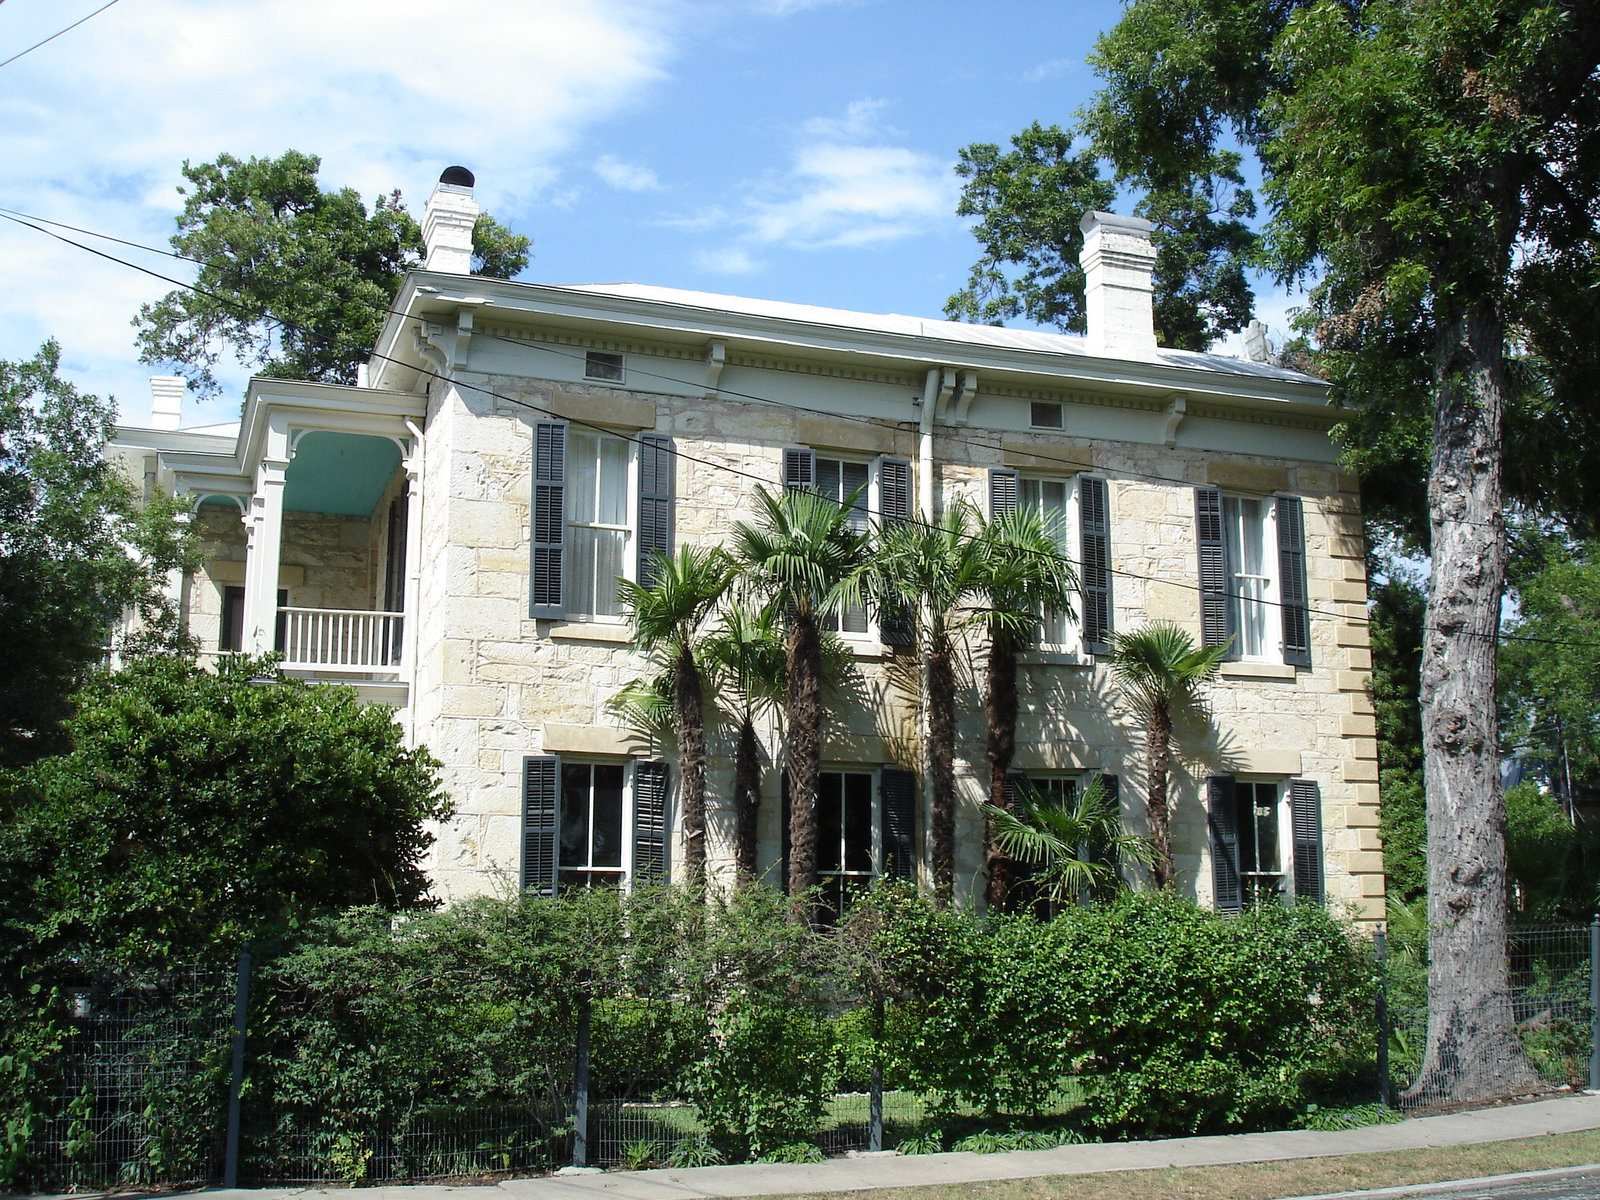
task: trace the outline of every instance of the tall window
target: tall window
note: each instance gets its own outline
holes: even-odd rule
[[[870,470],[868,463],[826,458],[819,456],[815,459],[815,489],[823,496],[839,504],[851,503],[849,526],[857,534],[865,533],[869,523],[869,501],[868,486]],[[852,634],[865,634],[870,630],[866,607],[857,605],[825,618],[821,626],[827,630]]]
[[[1059,552],[1064,555],[1071,555],[1067,531],[1071,528],[1069,509],[1070,486],[1065,480],[1025,478],[1019,479],[1019,502],[1022,507],[1039,513]],[[1040,643],[1047,645],[1065,645],[1073,634],[1067,613],[1058,611],[1041,612]]]
[[[852,898],[868,889],[875,874],[873,774],[860,772],[824,772],[820,777],[818,787],[818,872],[822,893],[822,906],[833,915],[842,914]]]
[[[629,537],[629,444],[623,438],[591,431],[570,429],[567,457],[567,610],[570,615],[620,616],[617,578],[625,575]]]
[[[1236,789],[1239,869],[1246,896],[1264,897],[1278,894],[1282,877],[1278,786],[1274,783],[1237,782]]]
[[[1224,496],[1222,502],[1231,625],[1236,637],[1234,652],[1243,657],[1263,657],[1270,649],[1269,631],[1274,625],[1270,601],[1272,580],[1268,557],[1267,528],[1269,505],[1265,498]]]
[[[624,765],[616,764],[566,763],[562,763],[560,799],[560,850],[558,882],[561,887],[619,884],[623,876]]]

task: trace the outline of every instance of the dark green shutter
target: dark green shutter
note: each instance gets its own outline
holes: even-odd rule
[[[558,821],[560,760],[558,756],[532,756],[524,759],[523,857],[521,879],[522,889],[543,896],[553,896],[555,892],[559,825]]]
[[[666,763],[658,761],[640,761],[634,765],[634,840],[633,880],[643,883],[664,883],[668,878],[668,769]]]
[[[1293,891],[1295,896],[1321,902],[1324,894],[1324,881],[1320,787],[1314,780],[1292,779],[1289,784],[1293,849]]]
[[[989,515],[991,519],[1016,510],[1019,500],[1019,474],[1015,470],[1003,469],[991,469],[989,473]]]
[[[890,878],[915,880],[915,835],[917,800],[916,776],[912,773],[898,768],[884,767],[880,773],[880,803],[883,856],[883,873]]]
[[[1242,890],[1238,858],[1239,843],[1237,790],[1233,778],[1219,776],[1208,779],[1208,822],[1210,831],[1214,905],[1217,911],[1235,913],[1242,909]]]
[[[786,490],[815,489],[815,454],[811,449],[784,449],[783,468],[783,485]]]
[[[670,437],[654,434],[644,434],[639,437],[638,556],[637,580],[642,588],[653,588],[657,580],[659,558],[670,558],[673,552],[674,516],[674,476],[675,456]]]
[[[1083,475],[1079,480],[1079,497],[1083,643],[1085,653],[1108,654],[1112,629],[1111,565],[1109,543],[1108,485],[1105,479]]]
[[[1202,641],[1204,646],[1220,646],[1229,641],[1229,607],[1227,591],[1227,573],[1223,529],[1223,509],[1221,491],[1215,488],[1199,487],[1195,493]]]
[[[564,560],[565,498],[567,424],[563,422],[537,422],[534,429],[534,451],[531,516],[530,617],[559,619],[565,617],[563,576]]]
[[[1019,799],[1030,796],[1028,778],[1026,774],[1018,772],[1007,772],[1003,779],[1002,790],[1002,806],[1007,809],[1015,809]]]
[[[885,527],[909,522],[911,518],[910,465],[904,460],[881,458],[879,462],[879,503],[881,524]],[[910,611],[903,605],[887,605],[880,614],[880,634],[884,644],[897,647],[910,647],[916,644],[915,624]]]
[[[1283,636],[1283,660],[1287,665],[1310,666],[1310,636],[1303,503],[1298,497],[1279,496],[1275,499],[1281,597],[1281,620]]]

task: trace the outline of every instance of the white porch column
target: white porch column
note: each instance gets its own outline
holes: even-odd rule
[[[401,674],[414,688],[420,629],[419,621],[422,530],[422,447],[420,435],[413,426],[409,452],[403,460],[406,482],[406,507],[405,570],[403,605],[405,627],[403,632]]]
[[[277,595],[281,552],[285,474],[291,454],[286,419],[274,413],[269,419],[262,460],[257,466],[254,491],[246,518],[248,543],[247,548],[242,649],[251,654],[269,653],[274,649],[274,637],[277,621]]]

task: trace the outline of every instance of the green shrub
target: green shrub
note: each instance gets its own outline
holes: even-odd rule
[[[828,1024],[815,1013],[779,1002],[768,1004],[746,1001],[715,1021],[712,1046],[690,1074],[690,1084],[702,1118],[716,1138],[725,1139],[756,1157],[812,1136],[820,1125],[830,1078],[834,1046]]]

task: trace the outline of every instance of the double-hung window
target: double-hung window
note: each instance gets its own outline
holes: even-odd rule
[[[628,437],[561,421],[535,423],[531,512],[530,616],[536,618],[620,618],[619,578],[629,578],[650,585],[658,555],[671,555],[673,534],[674,456],[670,439],[654,433]]]
[[[641,760],[582,760],[544,754],[524,759],[524,779],[522,888],[550,896],[560,889],[664,880],[667,870],[668,792],[665,763]]]
[[[1196,519],[1203,642],[1208,646],[1231,642],[1231,656],[1251,661],[1278,658],[1291,665],[1310,665],[1309,625],[1303,508],[1299,497],[1228,495],[1215,488],[1203,487],[1196,490]]]
[[[882,525],[911,519],[909,462],[881,456],[874,459],[843,457],[808,449],[789,449],[784,452],[783,482],[786,489],[809,489],[841,505],[849,506],[848,524],[853,533],[864,534],[870,529],[874,512]],[[854,605],[824,620],[823,629],[863,639],[873,632],[873,623],[865,605]],[[892,645],[912,644],[913,635],[908,618],[900,614],[880,614],[880,633],[885,642]]]
[[[880,876],[908,879],[915,877],[915,832],[918,795],[915,775],[901,769],[899,768],[825,770],[819,775],[816,813],[818,878],[821,894],[819,906],[826,920],[834,920]],[[783,879],[787,879],[791,811],[787,774],[783,784]]]
[[[1026,475],[1008,469],[989,472],[990,517],[1019,508],[1036,513],[1061,554],[1073,561],[1079,580],[1079,613],[1076,620],[1066,611],[1040,611],[1039,641],[1040,647],[1058,650],[1081,645],[1085,653],[1098,654],[1108,653],[1112,630],[1112,599],[1108,485],[1106,479],[1088,474],[1070,478]]]
[[[1247,780],[1219,775],[1208,780],[1207,801],[1214,904],[1220,911],[1237,911],[1245,905],[1279,897],[1289,890],[1294,897],[1318,901],[1323,897],[1323,859],[1320,789],[1315,781],[1303,779],[1277,780]]]
[[[1066,774],[1028,774],[1013,772],[1006,777],[1005,797],[1008,807],[1023,801],[1069,810],[1076,804],[1080,792],[1098,778],[1103,799],[1112,812],[1120,815],[1120,790],[1118,777],[1104,774],[1081,776]],[[1057,915],[1058,907],[1051,898],[1040,891],[1035,880],[1040,865],[1021,862],[1014,864],[1010,904],[1014,910],[1030,910],[1043,919],[1049,919]],[[1077,848],[1077,859],[1107,866],[1116,876],[1121,877],[1121,862],[1110,844],[1085,839]],[[1093,890],[1086,888],[1082,899],[1090,899]],[[1105,890],[1109,894],[1115,882],[1108,880]]]

